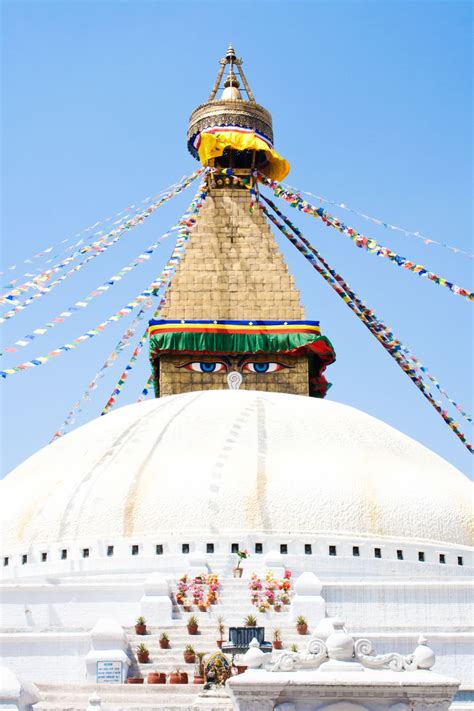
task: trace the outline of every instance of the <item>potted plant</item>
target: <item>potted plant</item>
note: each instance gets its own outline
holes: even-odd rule
[[[282,608],[282,602],[280,596],[281,595],[276,595],[274,599],[273,606],[274,611],[276,612],[280,612]]]
[[[236,665],[237,667],[237,674],[242,674],[247,670],[247,666],[245,665]]]
[[[137,618],[135,625],[135,633],[138,635],[145,635],[147,632],[146,621],[144,617],[141,616]]]
[[[190,635],[194,635],[198,634],[198,620],[196,616],[191,614],[188,618],[187,627],[188,632]]]
[[[137,648],[137,656],[139,663],[149,663],[149,651],[146,646],[142,643]]]
[[[189,598],[185,597],[182,601],[183,609],[185,612],[189,612],[192,610],[192,606],[191,601]]]
[[[281,633],[280,629],[276,628],[273,633],[273,648],[276,650],[281,650],[282,648]]]
[[[216,641],[217,646],[221,649],[222,647],[224,634],[225,632],[224,618],[220,615],[217,619],[217,630],[219,634],[220,639]]]
[[[297,653],[298,651],[298,646],[294,643],[293,643],[290,648],[291,652]]]
[[[142,677],[128,677],[127,682],[127,683],[132,684],[143,684],[144,682],[144,678]]]
[[[187,644],[183,653],[184,660],[187,664],[188,663],[194,664],[196,658],[195,651],[192,645],[188,644]]]
[[[254,627],[257,625],[257,621],[256,617],[252,614],[248,614],[244,619],[244,623],[246,627]]]
[[[199,610],[202,612],[207,612],[208,607],[206,603],[203,601],[201,601],[198,605]]]
[[[296,629],[299,635],[306,635],[308,630],[308,627],[306,619],[304,616],[301,615],[297,617],[296,622]]]
[[[147,683],[150,684],[165,684],[166,682],[166,675],[167,674],[154,671],[148,673],[147,679]]]
[[[169,637],[167,633],[163,632],[160,636],[159,640],[160,648],[163,649],[169,649],[170,647]]]
[[[238,560],[237,564],[233,569],[233,574],[234,578],[241,578],[242,576],[243,571],[241,567],[241,563],[244,559],[248,558],[250,554],[248,550],[245,550],[241,551],[237,551]]]
[[[203,659],[205,655],[205,652],[198,652],[196,655],[197,659],[194,674],[194,684],[205,684],[205,676]]]
[[[187,672],[183,672],[178,667],[175,671],[170,673],[169,678],[169,684],[188,684],[188,676]]]

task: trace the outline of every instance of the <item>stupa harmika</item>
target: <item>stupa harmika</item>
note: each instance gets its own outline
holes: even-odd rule
[[[437,673],[461,680],[453,708],[468,709],[474,693],[472,656],[470,487],[466,477],[431,451],[387,425],[351,407],[324,399],[328,385],[323,373],[336,354],[316,321],[305,321],[299,293],[260,209],[249,210],[255,169],[272,178],[283,179],[290,166],[273,148],[272,115],[255,101],[238,58],[230,46],[208,101],[192,112],[187,143],[193,155],[215,170],[207,175],[208,193],[158,318],[150,323],[150,353],[157,399],[121,408],[89,423],[33,455],[0,483],[2,527],[1,644],[5,667],[0,678],[0,707],[25,708],[40,694],[35,710],[85,709],[94,689],[102,699],[102,709],[215,709],[219,708],[354,711],[384,708],[395,710],[448,708],[459,683]],[[268,641],[279,627],[286,651],[264,656],[252,645],[244,659],[250,670],[227,683],[233,700],[224,691],[200,697],[202,686],[123,686],[127,676],[194,666],[182,662],[183,645],[196,639],[196,650],[215,652],[216,618],[223,614],[226,626],[238,626],[253,609],[248,588],[251,573],[282,577],[284,569],[291,570],[295,593],[284,610],[255,613]],[[176,603],[177,579],[185,573],[191,576],[219,574],[221,587],[217,603],[198,614],[201,636],[188,638],[185,614]],[[304,614],[310,627],[309,645],[295,632],[295,617]],[[242,579],[232,578],[237,551],[249,550]],[[131,627],[140,614],[146,617],[150,635],[136,637]],[[397,649],[401,655],[376,656],[355,638],[368,636],[381,654]],[[134,651],[144,638],[152,663],[138,664]],[[158,638],[166,630],[173,648],[160,650]],[[425,632],[437,658],[436,673],[429,671],[435,659],[425,640],[416,641]],[[38,685],[29,691],[16,675]],[[88,708],[101,707],[94,696]],[[288,651],[295,641],[302,652]]]

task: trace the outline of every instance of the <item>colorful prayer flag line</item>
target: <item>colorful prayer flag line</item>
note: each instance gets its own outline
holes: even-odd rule
[[[282,182],[283,187],[290,192],[300,195],[307,195],[327,204],[341,208],[377,225],[391,230],[400,232],[406,236],[412,236],[419,239],[427,246],[432,244],[440,246],[458,254],[474,259],[474,254],[468,252],[462,249],[431,238],[427,238],[418,231],[411,231],[392,224],[358,211],[350,207],[345,203],[333,201],[320,195],[316,195],[310,192],[297,189]]]
[[[125,332],[100,369],[96,374],[81,397],[72,407],[61,426],[54,434],[51,442],[63,435],[67,427],[74,423],[77,414],[82,410],[84,401],[90,400],[91,394],[97,387],[97,383],[103,376],[106,370],[113,365],[119,355],[129,344],[135,333],[139,323],[143,318],[146,312],[152,306],[152,299],[147,299],[131,325]],[[160,284],[157,289],[164,290],[170,283],[173,275],[182,258],[185,246],[195,223],[195,218],[198,214],[207,195],[205,185],[201,185],[191,204],[178,223],[183,225],[183,232],[178,237],[170,259],[155,283]],[[108,401],[108,411],[115,403],[117,394],[114,388],[114,393]],[[156,317],[162,305],[167,301],[162,297],[155,313]],[[123,378],[121,377],[118,384],[120,393]],[[144,335],[146,340],[148,330],[147,328]],[[155,290],[153,295],[157,295]],[[150,377],[149,382],[153,382]]]
[[[47,354],[10,368],[0,371],[0,376],[4,378],[19,372],[42,365],[51,359],[77,347],[81,343],[102,333],[108,325],[131,313],[135,307],[157,292],[165,284],[169,283],[171,273],[174,272],[195,221],[194,219],[189,217],[188,211],[178,223],[181,227],[177,238],[176,245],[171,257],[163,269],[159,278],[155,280],[129,303],[93,329],[89,330],[69,343],[63,345]],[[200,188],[199,196],[193,204],[193,212],[198,212],[207,193]]]
[[[474,454],[474,449],[452,417],[437,403],[421,377],[416,373],[416,369],[411,366],[401,351],[399,342],[393,338],[393,334],[375,316],[374,311],[366,309],[363,303],[350,288],[344,288],[347,284],[322,258],[318,251],[304,238],[300,230],[293,225],[276,207],[272,202],[264,198],[269,204],[293,231],[292,232],[286,227],[260,203],[261,209],[268,218],[308,260],[316,271],[325,279],[390,354],[401,368],[410,378],[450,428],[470,452]],[[329,269],[319,266],[317,259],[326,265]]]
[[[464,297],[470,300],[474,300],[474,292],[457,285],[443,277],[438,276],[421,265],[411,261],[395,252],[387,247],[381,245],[374,239],[366,237],[353,228],[346,225],[337,218],[332,216],[321,207],[317,208],[304,200],[297,194],[285,189],[281,184],[258,173],[259,180],[273,190],[275,196],[289,203],[292,207],[321,220],[328,226],[332,227],[349,237],[357,247],[361,248],[372,254],[389,259],[394,264],[421,277],[425,277],[435,283],[448,289],[453,293]]]
[[[140,201],[139,205],[134,204],[130,205],[113,215],[98,221],[77,233],[73,237],[64,239],[55,245],[42,249],[30,258],[25,259],[22,263],[27,264],[31,264],[36,260],[48,255],[55,249],[60,249],[44,263],[50,263],[66,252],[79,246],[84,243],[84,239],[81,239],[74,244],[62,249],[61,246],[79,238],[83,235],[88,233],[100,226],[108,223],[115,218],[123,218],[112,223],[116,225],[144,209],[140,206],[146,204],[152,201],[157,201],[159,197],[171,192],[181,183],[187,179],[185,175],[179,181],[151,196],[149,196]],[[0,272],[1,277],[8,271],[15,271],[18,265],[12,265]],[[9,289],[13,288],[18,279],[11,281],[2,287]],[[103,235],[103,230],[93,232],[92,238]],[[201,168],[195,171],[196,176],[205,172],[205,168]],[[21,278],[25,276],[29,277],[33,277],[36,275],[26,272]]]

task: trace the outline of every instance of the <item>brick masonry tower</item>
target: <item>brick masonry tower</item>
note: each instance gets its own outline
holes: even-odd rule
[[[297,290],[265,217],[258,205],[252,210],[249,187],[256,188],[255,170],[275,179],[283,179],[289,171],[289,164],[273,150],[272,115],[255,101],[242,69],[242,63],[230,46],[226,56],[221,60],[219,74],[208,101],[193,112],[189,123],[188,146],[192,154],[215,171],[208,174],[208,193],[191,234],[184,256],[166,293],[166,303],[160,311],[160,319],[150,322],[150,347],[156,394],[162,396],[192,391],[233,387],[307,395],[324,396],[328,386],[321,372],[335,358],[331,343],[320,334],[319,323],[304,321],[304,310]],[[240,84],[245,88],[246,98],[241,97]],[[222,88],[222,95],[216,100],[217,92]]]

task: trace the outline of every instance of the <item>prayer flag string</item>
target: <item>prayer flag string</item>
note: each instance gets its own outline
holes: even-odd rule
[[[43,335],[56,326],[63,323],[75,313],[87,307],[91,300],[102,295],[122,279],[125,275],[133,270],[137,266],[149,260],[156,248],[175,230],[179,229],[180,225],[176,225],[167,232],[163,234],[160,238],[150,245],[128,265],[123,268],[89,293],[89,295],[77,301],[71,306],[65,309],[52,319],[41,327],[34,329],[31,333],[24,336],[12,345],[4,348],[0,355],[17,352],[18,348],[27,346],[38,337]]]
[[[144,304],[130,326],[125,332],[115,347],[106,359],[104,363],[87,387],[80,399],[74,403],[71,409],[62,424],[52,437],[50,443],[61,437],[65,432],[68,427],[75,423],[77,415],[82,411],[86,402],[90,401],[92,393],[97,389],[99,380],[104,377],[106,370],[113,365],[122,351],[130,345],[130,341],[133,337],[140,322],[152,305],[151,296]]]
[[[357,247],[361,248],[372,254],[389,259],[394,264],[414,273],[448,289],[453,293],[464,297],[470,300],[474,300],[474,293],[447,280],[428,270],[423,266],[413,262],[386,247],[381,245],[374,239],[366,237],[325,211],[322,207],[317,208],[304,200],[297,194],[286,189],[279,183],[269,179],[258,172],[259,181],[271,188],[275,196],[288,202],[290,206],[321,220],[328,226],[332,227],[349,237]]]
[[[128,345],[145,313],[153,305],[150,297],[145,303],[131,325],[125,332],[115,348],[111,352],[100,369],[89,384],[81,398],[74,404],[61,426],[54,434],[51,440],[52,441],[62,436],[67,427],[74,423],[78,413],[82,411],[84,402],[90,400],[91,394],[97,387],[97,383],[104,375],[106,370],[113,365],[119,355]],[[185,245],[193,228],[201,207],[207,195],[205,185],[201,185],[199,190],[188,209],[179,222],[184,226],[182,232],[178,234],[175,246],[168,262],[155,283],[159,284],[152,296],[156,295],[158,290],[162,290],[168,286],[175,271],[183,255]],[[167,300],[162,297],[155,315]]]
[[[411,236],[419,239],[426,245],[437,245],[445,248],[457,254],[463,255],[473,259],[474,255],[460,248],[451,246],[447,244],[424,236],[418,231],[411,231],[392,224],[358,211],[350,207],[344,203],[336,202],[322,196],[314,194],[308,191],[303,191],[293,187],[285,183],[282,183],[283,187],[293,193],[300,195],[307,195],[327,204],[341,208],[377,225],[393,231],[397,231],[408,237]]]
[[[130,372],[138,359],[144,344],[147,342],[148,334],[148,328],[147,328],[140,339],[127,365],[121,375],[117,383],[101,413],[101,415],[107,414],[116,402],[116,399],[120,393],[127,379]]]
[[[383,336],[379,331],[385,331],[383,324],[377,320],[372,310],[370,317],[360,310],[357,304],[351,296],[332,275],[337,273],[333,270],[329,271],[317,264],[316,260],[320,260],[319,252],[303,237],[300,231],[294,228],[296,236],[281,223],[259,202],[260,207],[267,216],[305,257],[313,267],[332,287],[364,324],[390,354],[401,368],[411,379],[434,408],[471,453],[474,453],[473,446],[469,443],[457,424],[435,400],[426,385],[416,371],[409,363],[400,349],[398,341],[390,339],[385,332]]]
[[[200,169],[184,180],[170,193],[166,194],[147,208],[137,213],[134,217],[120,221],[119,226],[91,244],[80,248],[67,258],[28,281],[16,287],[6,294],[0,297],[0,303],[16,305],[16,309],[6,313],[0,321],[2,323],[9,318],[13,317],[17,312],[23,310],[32,302],[51,290],[80,269],[93,258],[97,257],[118,241],[124,234],[139,224],[143,223],[156,209],[190,185],[206,169]],[[79,256],[92,250],[93,254],[70,270],[63,276],[51,283],[47,284],[53,275],[64,268]],[[31,289],[36,289],[37,293],[20,303],[16,297]]]
[[[178,182],[155,194],[147,197],[140,201],[139,205],[133,204],[128,206],[115,214],[104,219],[96,222],[81,231],[72,237],[64,239],[55,245],[45,248],[31,257],[22,261],[23,264],[33,264],[34,260],[42,258],[49,255],[55,249],[59,250],[44,263],[49,264],[63,254],[83,244],[89,239],[103,235],[103,230],[99,230],[67,247],[63,248],[60,246],[70,242],[70,241],[88,233],[100,226],[108,223],[115,218],[122,218],[112,224],[117,225],[143,209],[141,205],[157,200],[160,196],[173,191],[178,185],[186,179],[185,175]],[[12,289],[17,282],[19,278],[26,277],[33,278],[35,274],[28,272],[2,286],[5,289]],[[16,270],[18,265],[12,265],[0,272],[1,277],[8,271],[12,271]],[[204,168],[200,168],[197,172],[198,174],[204,172]],[[43,271],[39,269],[36,271]]]
[[[144,401],[148,394],[153,384],[153,375],[151,374],[148,379],[140,395],[137,400],[137,403]]]
[[[43,356],[39,356],[27,362],[0,371],[0,376],[4,378],[10,375],[36,367],[41,366],[52,358],[75,348],[83,342],[102,333],[108,325],[130,314],[136,306],[145,301],[149,297],[157,293],[162,287],[168,283],[175,268],[179,262],[179,252],[183,250],[195,221],[195,216],[198,212],[206,195],[205,189],[200,188],[198,198],[193,202],[191,211],[184,214],[179,223],[180,227],[174,251],[158,279],[153,281],[150,285],[125,306],[93,329],[89,330],[69,343],[65,344]]]
[[[437,380],[411,351],[405,346],[400,341],[396,340],[391,328],[386,326],[364,302],[355,293],[344,279],[339,274],[334,271],[318,251],[308,243],[309,247],[328,271],[331,275],[342,287],[355,303],[359,309],[374,326],[381,335],[389,341],[394,347],[398,347],[414,365],[415,369],[421,371],[435,386],[438,390],[458,411],[468,422],[473,423],[472,417],[466,412],[464,407],[452,399],[446,391],[442,388]],[[305,239],[298,227],[293,224],[287,217],[283,215],[273,202],[265,196],[261,195],[262,199],[268,204],[279,217],[281,217],[294,233],[305,243]]]

